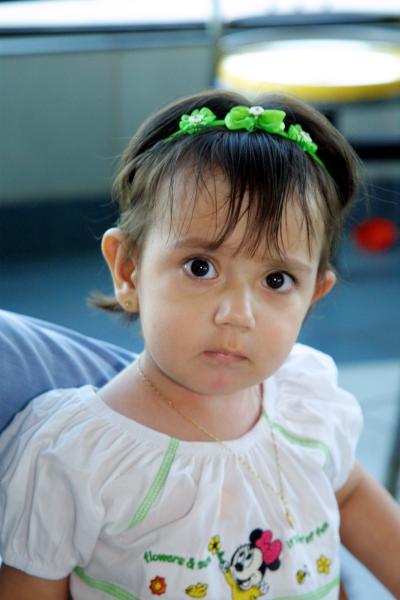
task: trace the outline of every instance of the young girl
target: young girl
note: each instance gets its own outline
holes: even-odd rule
[[[0,598],[17,600],[73,598],[77,600],[115,598],[129,600],[206,598],[210,600],[339,598],[339,539],[370,568],[396,597],[400,597],[400,513],[388,494],[355,463],[354,452],[361,425],[360,409],[352,396],[337,387],[335,366],[328,356],[295,342],[302,324],[312,305],[330,291],[336,279],[329,263],[346,212],[357,187],[357,161],[345,140],[317,111],[286,97],[268,97],[257,107],[236,94],[211,91],[175,102],[149,119],[138,132],[125,153],[116,183],[121,209],[120,227],[105,232],[102,248],[114,282],[116,299],[98,298],[97,305],[133,318],[140,314],[145,349],[135,361],[100,390],[90,386],[52,391],[37,398],[13,420],[0,442],[1,495],[1,554],[5,564],[0,572]]]

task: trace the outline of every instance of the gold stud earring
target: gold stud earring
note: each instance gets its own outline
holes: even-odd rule
[[[127,310],[131,309],[132,305],[132,302],[130,301],[126,301],[124,302],[124,306]]]

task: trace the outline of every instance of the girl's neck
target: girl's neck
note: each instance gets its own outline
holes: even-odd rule
[[[103,400],[115,411],[143,425],[179,439],[190,441],[211,441],[210,436],[200,430],[202,428],[220,440],[226,441],[240,438],[253,428],[262,413],[262,386],[255,386],[231,395],[203,396],[184,389],[174,390],[172,385],[166,386],[157,392],[143,380],[134,362],[102,388],[99,393]],[[174,408],[169,404],[172,399]],[[196,427],[193,422],[201,426]]]

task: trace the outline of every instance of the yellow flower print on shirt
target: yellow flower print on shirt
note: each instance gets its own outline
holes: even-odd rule
[[[317,565],[318,573],[323,574],[329,574],[330,572],[331,560],[326,557],[322,554],[317,561]]]
[[[212,537],[209,544],[208,549],[211,553],[215,555],[221,548],[220,536],[216,535]]]

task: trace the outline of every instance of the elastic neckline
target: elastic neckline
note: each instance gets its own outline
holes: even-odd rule
[[[136,440],[146,443],[164,450],[168,447],[171,438],[176,439],[179,443],[178,453],[213,455],[227,454],[227,450],[217,442],[211,441],[194,441],[182,440],[177,437],[153,429],[117,412],[107,405],[98,393],[98,389],[90,385],[83,388],[88,393],[92,406],[96,412],[110,423],[126,433],[134,436]],[[265,430],[270,428],[264,416],[267,396],[270,408],[274,395],[274,386],[270,379],[263,383],[263,410],[258,420],[252,428],[241,437],[231,440],[224,440],[223,444],[235,452],[242,452],[254,446],[257,441],[265,440],[266,435]]]

